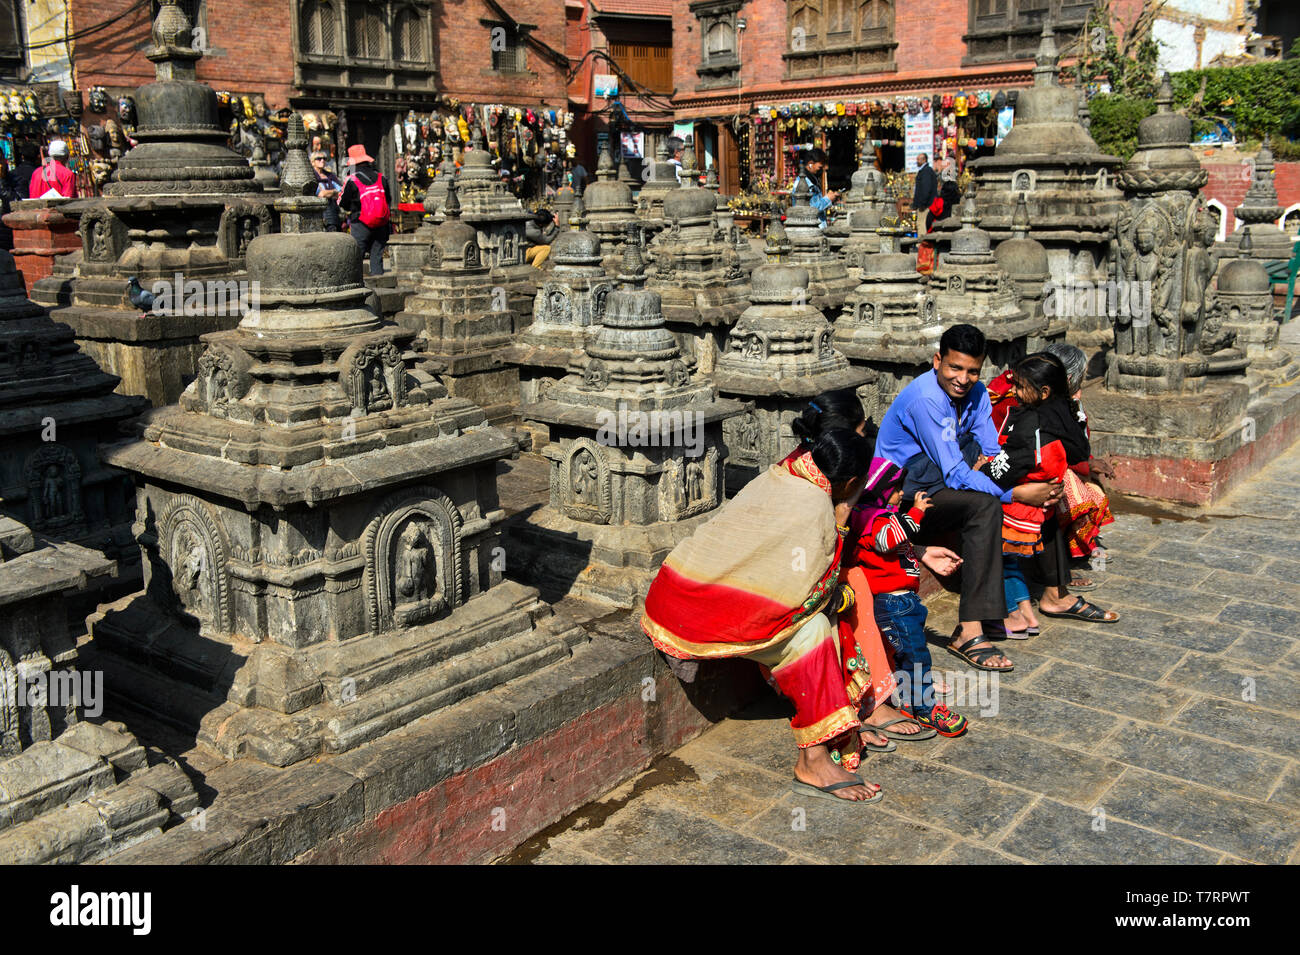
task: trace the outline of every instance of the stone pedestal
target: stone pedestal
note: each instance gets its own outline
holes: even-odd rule
[[[141,439],[112,449],[107,459],[137,476],[139,508],[136,529],[146,566],[145,591],[112,607],[92,626],[99,659],[124,703],[185,729],[228,759],[247,755],[280,766],[327,752],[340,752],[568,654],[567,631],[535,631],[534,622],[550,613],[532,589],[501,582],[495,467],[517,447],[471,402],[457,398],[414,365],[412,331],[384,322],[364,306],[360,250],[345,234],[262,236],[248,249],[250,273],[262,284],[262,308],[233,331],[206,336],[200,376],[177,405],[153,413]]]
[[[0,858],[9,864],[94,862],[159,834],[197,806],[198,798],[184,773],[172,763],[149,767],[145,749],[119,724],[84,723],[83,714],[99,717],[104,705],[104,674],[92,668],[80,669],[76,642],[69,630],[67,595],[85,589],[90,582],[115,573],[114,563],[96,552],[68,543],[50,544],[12,522],[0,517]]]
[[[56,203],[49,200],[34,200],[19,204],[18,208],[4,217],[4,223],[13,230],[14,240],[13,259],[24,278],[26,291],[30,295],[35,284],[53,275],[56,258],[81,250],[81,239],[77,229],[77,219],[63,214]],[[55,300],[51,305],[69,304]]]

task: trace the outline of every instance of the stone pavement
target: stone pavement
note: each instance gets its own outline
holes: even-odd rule
[[[1300,862],[1300,541],[1300,448],[1299,444],[1226,500],[1205,511],[1177,511],[1143,502],[1120,502],[1116,523],[1102,535],[1113,556],[1089,598],[1122,614],[1118,623],[1086,625],[1044,617],[1041,636],[1007,646],[1017,669],[992,686],[959,708],[973,723],[965,738],[899,744],[896,753],[868,757],[861,773],[884,787],[885,800],[873,805],[839,804],[790,792],[794,751],[783,703],[773,699],[719,724],[596,803],[588,805],[525,844],[507,861],[549,863],[1287,863]],[[930,625],[940,634],[952,633],[956,600],[946,594],[931,602]],[[975,674],[937,646],[931,646],[935,666],[954,679]]]

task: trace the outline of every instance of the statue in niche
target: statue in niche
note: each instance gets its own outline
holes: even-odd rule
[[[1184,286],[1181,313],[1184,335],[1181,352],[1186,355],[1195,352],[1199,346],[1199,340],[1205,320],[1210,289],[1216,266],[1211,250],[1215,242],[1217,231],[1216,224],[1199,201],[1193,208],[1184,268]]]
[[[686,499],[685,476],[681,460],[675,457],[671,457],[665,463],[661,479],[662,494],[667,513],[665,517],[671,518],[677,515],[681,510]]]
[[[397,592],[405,601],[418,602],[429,599],[431,595],[430,578],[433,565],[433,557],[428,537],[421,525],[413,522],[403,532],[399,541],[398,558],[396,562],[396,576]]]
[[[466,268],[478,268],[480,263],[479,256],[479,248],[476,242],[466,243],[463,255],[464,264]]]
[[[19,714],[16,696],[17,673],[12,658],[4,648],[0,645],[0,757],[15,755],[21,751],[22,747],[19,729]]]
[[[834,354],[834,349],[832,343],[833,332],[830,330],[826,330],[820,333],[818,344],[818,351],[821,358],[831,358]]]
[[[582,375],[583,386],[584,390],[596,391],[603,390],[609,385],[609,376],[604,364],[598,360],[592,359],[585,368]]]
[[[508,230],[502,235],[500,252],[501,260],[501,264],[506,265],[516,264],[515,259],[516,237],[514,231]]]
[[[1027,192],[1032,190],[1031,175],[1026,171],[1022,171],[1016,174],[1013,187],[1013,191],[1018,192]]]
[[[571,318],[568,298],[560,288],[552,287],[547,294],[546,311],[551,322],[557,324],[569,324]]]
[[[100,218],[95,220],[91,230],[91,250],[90,257],[94,260],[102,260],[109,257],[108,233],[108,224],[104,219]]]
[[[66,481],[62,467],[56,464],[49,464],[44,469],[42,479],[42,503],[44,512],[43,516],[46,521],[57,519],[66,516]]]
[[[174,587],[183,607],[199,616],[205,616],[209,605],[207,564],[208,560],[205,546],[200,536],[191,529],[183,529],[177,533],[173,547]]]
[[[571,458],[570,469],[570,481],[575,498],[582,503],[597,507],[600,505],[599,466],[592,452],[588,448],[584,448]]]
[[[859,321],[865,324],[870,324],[874,323],[875,315],[875,306],[871,303],[859,303],[858,308],[858,317]]]
[[[1151,289],[1150,302],[1151,316],[1117,315],[1116,350],[1118,354],[1163,355],[1164,330],[1173,326],[1166,313],[1171,288],[1168,274],[1162,275],[1163,268],[1158,224],[1151,215],[1139,219],[1134,228],[1129,217],[1121,221],[1121,265],[1125,279],[1130,283],[1144,283]]]
[[[606,300],[610,289],[608,285],[601,284],[594,289],[592,297],[593,307],[593,322],[597,324],[603,323],[606,307]]]
[[[685,364],[679,361],[675,360],[669,364],[666,374],[666,378],[669,385],[673,387],[683,387],[690,383],[690,374]]]
[[[246,254],[248,247],[258,234],[259,224],[258,219],[251,217],[246,217],[241,219],[239,223],[238,256],[242,257]]]
[[[706,485],[704,468],[700,460],[692,460],[686,463],[686,476],[687,498],[688,503],[692,505],[702,502],[705,498]]]
[[[757,335],[753,335],[745,338],[744,349],[745,357],[755,360],[762,360],[763,356],[763,343],[761,337]]]
[[[963,277],[959,275],[954,275],[949,277],[948,284],[948,292],[956,294],[964,294],[965,288]]]
[[[741,418],[736,427],[735,434],[739,450],[746,452],[751,455],[756,455],[758,451],[760,428],[756,416],[752,413],[748,413]]]

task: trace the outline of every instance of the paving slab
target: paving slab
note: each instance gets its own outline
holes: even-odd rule
[[[1157,857],[1163,864],[1215,864],[1221,856],[1219,852],[1107,817],[1103,809],[1083,810],[1048,799],[1041,800],[998,846],[1001,850],[1037,862],[1049,864],[1139,864]]]
[[[1286,760],[1215,739],[1163,727],[1128,723],[1114,736],[1096,749],[1099,754],[1133,766],[1214,788],[1228,791],[1264,801],[1288,766]]]

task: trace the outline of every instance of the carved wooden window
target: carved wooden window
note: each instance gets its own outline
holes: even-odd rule
[[[735,34],[734,28],[730,22],[718,21],[713,24],[708,31],[706,52],[708,60],[720,60],[726,58],[732,58],[736,55]]]
[[[356,0],[352,0],[348,5],[348,18],[349,54],[357,58],[378,60],[387,58],[383,13],[378,4]]]
[[[303,54],[338,56],[339,50],[338,44],[337,13],[334,3],[328,0],[304,0],[300,9],[300,42]]]
[[[523,72],[526,68],[523,39],[519,31],[512,26],[501,24],[497,24],[490,27],[492,59],[492,69],[501,72]]]
[[[25,63],[23,31],[18,0],[0,0],[0,68],[7,70],[20,70]]]
[[[1074,35],[1082,27],[1095,0],[969,0],[966,62],[992,61],[1033,58],[1038,46],[1042,23],[1046,20],[1052,23],[1058,35]]]
[[[414,7],[406,6],[399,9],[394,20],[394,56],[397,61],[420,62],[425,60],[424,45],[424,29],[423,18]]]
[[[739,48],[740,40],[737,21],[742,0],[696,0],[688,7],[698,20],[701,39],[701,57],[696,72],[700,79],[700,89],[735,86],[739,83]]]
[[[785,56],[789,75],[804,76],[866,72],[893,69],[894,31],[894,5],[892,0],[789,0],[787,5],[788,50]]]

